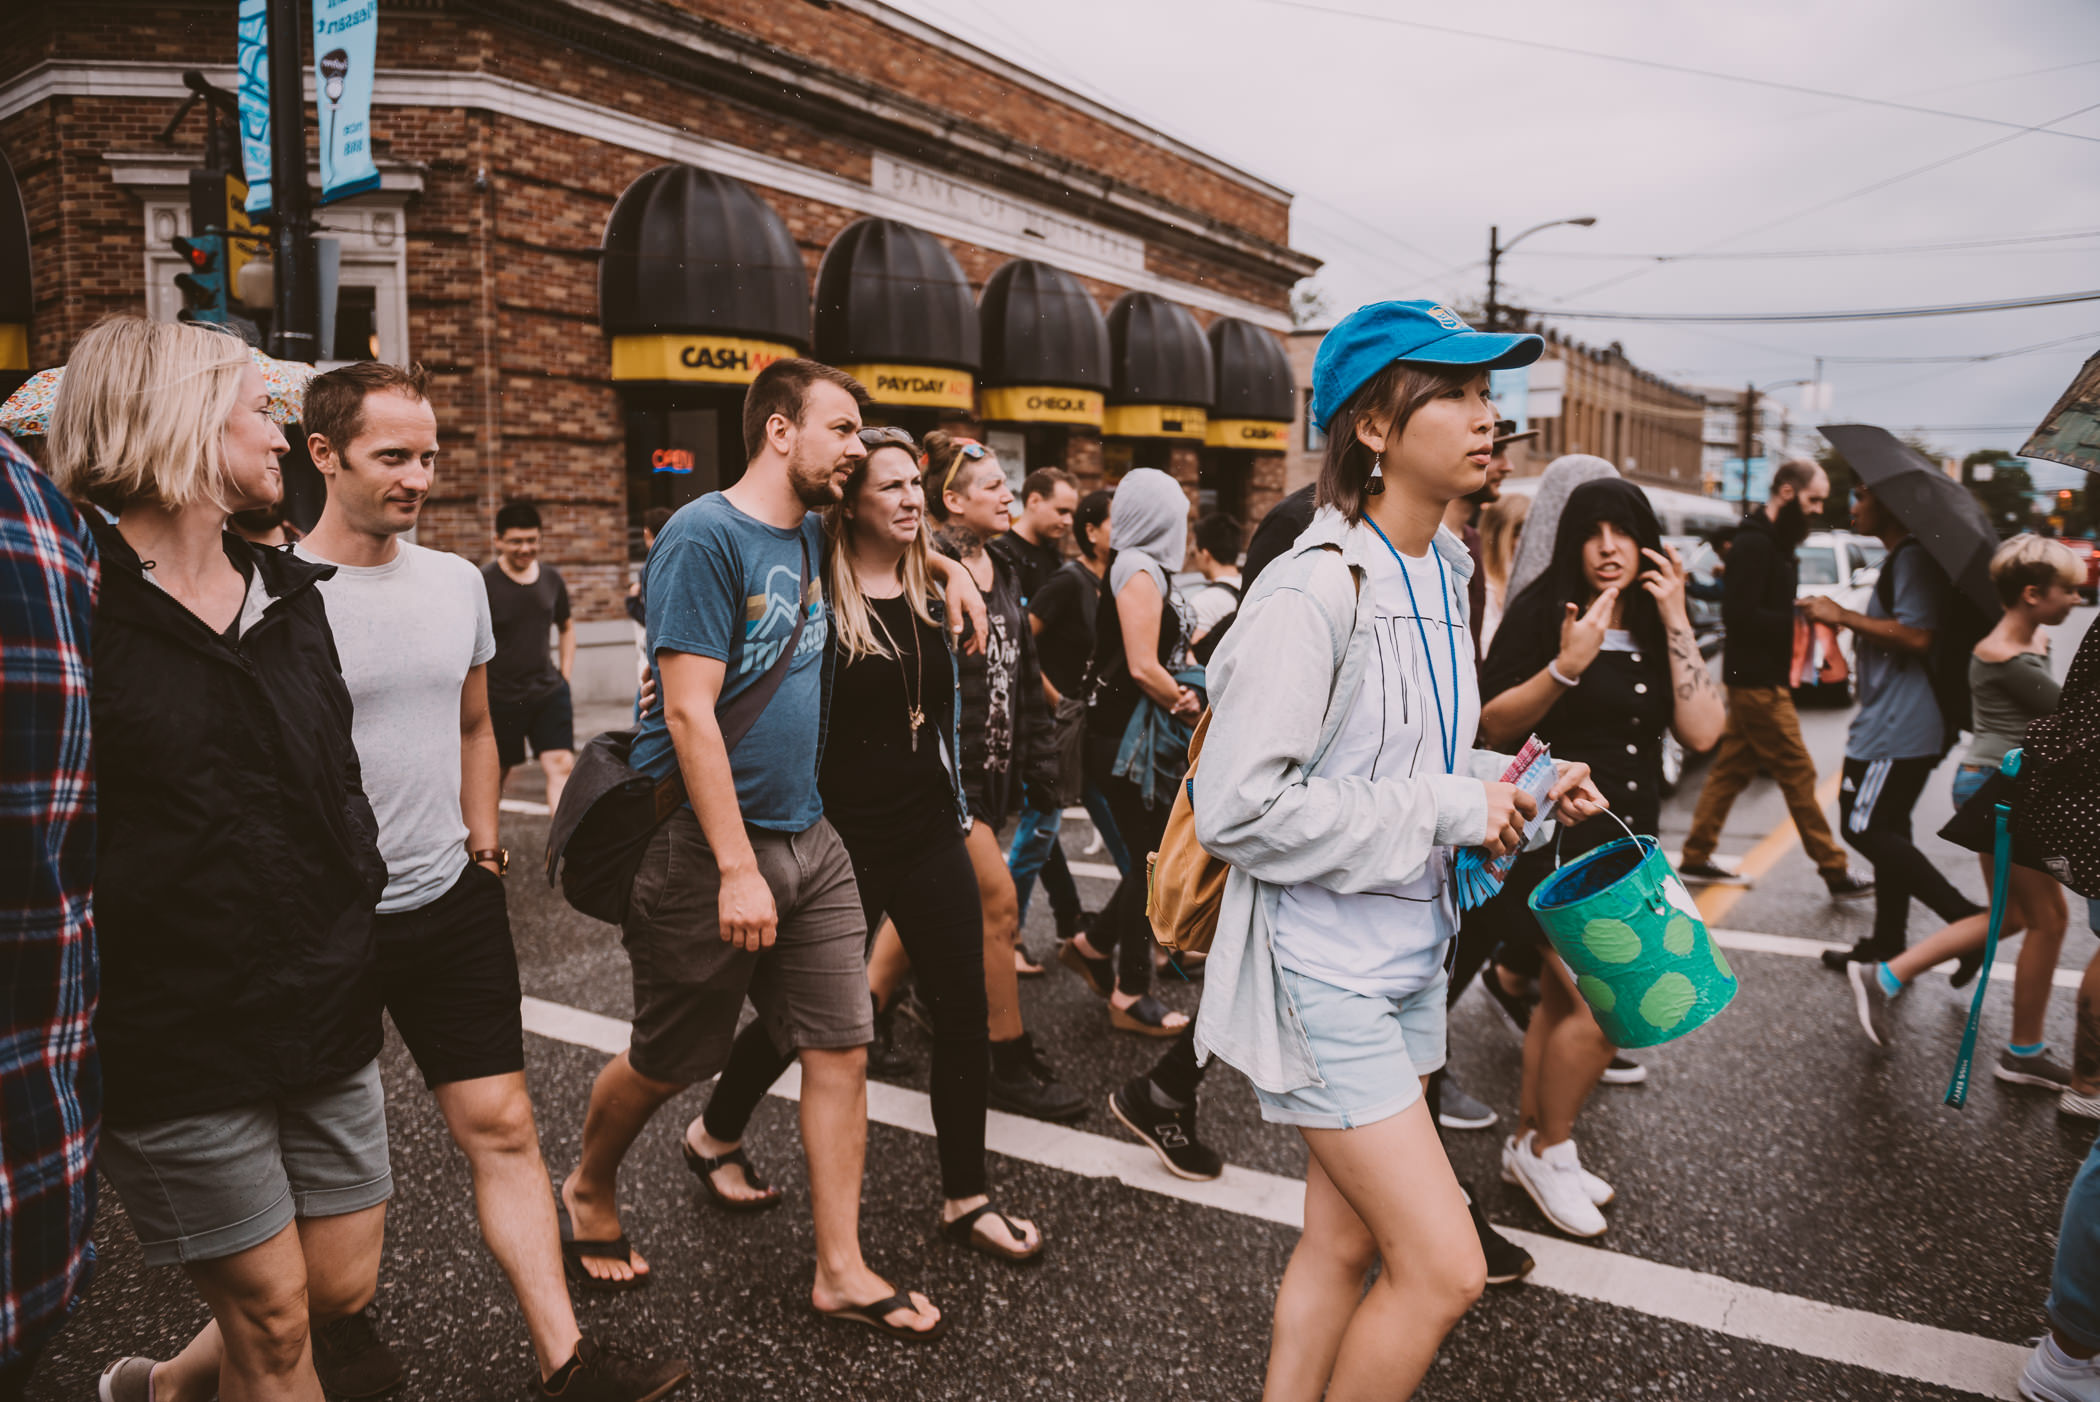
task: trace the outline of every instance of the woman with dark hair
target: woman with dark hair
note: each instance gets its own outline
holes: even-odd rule
[[[1490,368],[1531,364],[1544,348],[1537,336],[1477,334],[1444,307],[1393,301],[1358,309],[1326,335],[1314,370],[1314,415],[1330,440],[1313,523],[1256,581],[1208,672],[1212,709],[1191,799],[1201,845],[1229,865],[1195,1036],[1197,1051],[1226,1060],[1254,1081],[1264,1119],[1297,1127],[1308,1147],[1303,1234],[1278,1292],[1265,1396],[1269,1402],[1410,1395],[1447,1331],[1483,1289],[1488,1271],[1466,1197],[1444,1155],[1423,1086],[1445,1058],[1445,951],[1458,923],[1450,865],[1458,846],[1514,851],[1536,805],[1501,776],[1508,758],[1474,749],[1478,705],[1467,616],[1468,553],[1442,522],[1449,502],[1481,488],[1499,415],[1486,395]],[[1568,765],[1550,797],[1564,819],[1578,820],[1603,807],[1580,764]]]
[[[1554,866],[1625,833],[1656,835],[1660,817],[1662,739],[1668,728],[1690,752],[1711,748],[1725,723],[1725,705],[1698,647],[1686,612],[1684,564],[1664,542],[1652,508],[1640,487],[1615,476],[1582,482],[1567,496],[1543,571],[1511,601],[1482,669],[1481,735],[1490,742],[1513,750],[1535,732],[1559,762],[1585,763],[1620,819],[1600,816],[1562,830],[1553,846],[1521,857],[1502,892],[1471,914],[1503,940],[1542,950],[1541,999],[1525,1034],[1521,1128],[1503,1145],[1503,1177],[1524,1188],[1550,1223],[1572,1236],[1596,1237],[1608,1226],[1599,1209],[1614,1197],[1611,1187],[1582,1168],[1572,1136],[1576,1115],[1616,1055],[1525,902]]]
[[[959,663],[944,641],[945,610],[931,570],[923,482],[915,443],[901,428],[862,430],[867,454],[854,468],[826,522],[826,589],[835,621],[833,703],[818,782],[826,814],[848,849],[869,930],[881,927],[893,951],[878,943],[870,967],[871,994],[880,1013],[894,997],[908,962],[934,1033],[930,1094],[942,1183],[942,1232],[988,1255],[1021,1262],[1040,1254],[1043,1239],[1033,1224],[996,1210],[988,1197],[984,1147],[987,1094],[986,948],[975,865],[965,835],[975,831],[956,754],[962,717]],[[758,1102],[790,1062],[756,1020],[739,1036],[703,1118],[705,1154],[688,1147],[686,1156],[718,1202],[733,1211],[763,1210],[781,1201],[778,1192],[756,1177],[739,1146]],[[746,1181],[716,1184],[715,1173],[731,1165]]]

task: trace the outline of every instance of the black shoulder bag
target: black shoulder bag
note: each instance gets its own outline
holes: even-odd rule
[[[600,733],[581,749],[550,825],[545,865],[550,886],[558,877],[565,900],[579,912],[616,925],[624,921],[638,867],[654,833],[688,798],[681,771],[675,762],[670,776],[658,782],[628,765],[638,727]],[[793,661],[807,617],[811,559],[804,536],[795,626],[779,656],[756,683],[717,708],[716,715],[726,753],[733,753],[777,693]]]

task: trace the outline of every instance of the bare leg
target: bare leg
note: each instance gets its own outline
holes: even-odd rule
[[[866,1266],[857,1237],[866,1143],[866,1047],[839,1050],[805,1049],[799,1053],[803,1072],[800,1113],[817,1248],[817,1266],[811,1301],[819,1310],[834,1310],[854,1304],[868,1304],[892,1295],[894,1288]],[[891,1321],[925,1331],[939,1322],[940,1313],[922,1293],[911,1292],[912,1311],[892,1310]]]
[[[264,1244],[230,1257],[185,1266],[211,1311],[225,1350],[215,1385],[222,1402],[321,1402],[324,1397],[312,1367],[305,1263],[297,1224],[292,1224]],[[191,1362],[203,1335],[177,1362]],[[179,1386],[188,1380],[171,1376],[170,1383]]]
[[[1557,955],[1548,955],[1541,973],[1542,993],[1568,1005],[1552,1030],[1551,1040],[1542,1047],[1536,1102],[1538,1136],[1534,1147],[1540,1151],[1569,1139],[1581,1107],[1601,1079],[1616,1051],[1598,1026],[1592,1013],[1574,990],[1570,976]]]
[[[965,842],[977,877],[983,914],[985,987],[988,1009],[988,1028],[992,1042],[1012,1041],[1025,1031],[1019,1006],[1018,982],[1013,959],[1018,930],[1018,905],[1013,883],[995,833],[985,822],[975,822]]]
[[[1268,1377],[1280,1390],[1264,1393],[1268,1402],[1317,1399],[1321,1358],[1332,1348],[1333,1366],[1325,1394],[1330,1402],[1385,1402],[1412,1395],[1447,1331],[1484,1290],[1485,1265],[1463,1195],[1443,1153],[1425,1100],[1418,1100],[1400,1115],[1352,1130],[1301,1130],[1328,1183],[1374,1240],[1384,1268],[1352,1310],[1336,1344],[1326,1332],[1288,1345],[1284,1357],[1272,1360]],[[1329,1293],[1361,1251],[1345,1231],[1336,1230],[1316,1244],[1333,1252],[1324,1274]],[[1323,1203],[1322,1231],[1337,1225]],[[1288,1307],[1297,1312],[1304,1296],[1296,1291]],[[1279,1293],[1279,1321],[1286,1302]]]
[[[2016,865],[2009,869],[2011,903],[2018,911],[2027,932],[2017,958],[2013,990],[2012,1041],[2022,1046],[2044,1040],[2044,1026],[2055,970],[2069,919],[2063,887],[2047,874]]]
[[[574,753],[568,749],[541,753],[538,757],[545,778],[546,800],[550,813],[558,807],[562,791],[574,764]]]
[[[624,1051],[608,1062],[596,1079],[587,1109],[579,1167],[563,1183],[562,1196],[577,1237],[586,1240],[610,1240],[621,1234],[617,1202],[617,1173],[625,1154],[656,1110],[686,1088],[646,1078],[633,1069]],[[626,1280],[649,1272],[648,1262],[635,1250],[627,1267],[613,1260],[591,1259],[584,1264],[591,1275],[597,1279]]]
[[[563,1270],[557,1220],[523,1071],[445,1084],[434,1091],[453,1138],[467,1157],[473,1178],[476,1207],[483,1239],[503,1269],[520,1304],[544,1380],[573,1356],[580,1338]]]

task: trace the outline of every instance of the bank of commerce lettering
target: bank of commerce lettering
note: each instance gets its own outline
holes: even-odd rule
[[[800,570],[777,565],[769,569],[759,591],[746,597],[744,635],[737,675],[741,677],[763,674],[772,665],[795,628],[796,614],[793,600]],[[828,626],[822,603],[820,580],[811,578],[803,603],[808,618],[796,651],[797,661],[820,653],[828,641]]]

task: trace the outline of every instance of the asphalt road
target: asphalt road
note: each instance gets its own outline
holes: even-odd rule
[[[2056,1116],[2052,1097],[1979,1077],[1963,1112],[1939,1104],[1966,1008],[1932,975],[1897,1005],[1897,1050],[1880,1054],[1856,1032],[1843,982],[1820,968],[1811,942],[1849,943],[1867,929],[1868,908],[1830,903],[1796,844],[1731,905],[1720,927],[1781,940],[1735,940],[1740,998],[1706,1029],[1650,1052],[1645,1085],[1601,1089],[1580,1126],[1585,1162],[1619,1188],[1608,1235],[1583,1247],[1562,1242],[1497,1170],[1501,1128],[1447,1136],[1453,1161],[1494,1220],[1525,1236],[1541,1263],[1531,1283],[1490,1293],[1453,1332],[1419,1395],[1424,1398],[2009,1398],[2023,1345],[2039,1333],[2060,1204],[2093,1129]],[[792,1205],[752,1219],[710,1211],[677,1158],[677,1130],[704,1102],[704,1088],[678,1100],[644,1133],[622,1181],[629,1229],[655,1266],[655,1287],[637,1296],[579,1301],[586,1328],[695,1362],[688,1398],[1251,1398],[1259,1394],[1274,1288],[1293,1244],[1303,1149],[1295,1134],[1261,1122],[1245,1081],[1218,1067],[1203,1090],[1203,1130],[1235,1167],[1218,1185],[1172,1181],[1097,1108],[1116,1084],[1151,1063],[1159,1044],[1109,1032],[1102,1008],[1073,977],[1055,971],[1022,989],[1028,1026],[1097,1110],[1070,1132],[994,1117],[996,1200],[1042,1223],[1051,1248],[1039,1267],[1020,1271],[955,1248],[936,1234],[935,1155],[924,1125],[924,1073],[874,1090],[862,1233],[872,1263],[898,1284],[928,1291],[954,1319],[948,1338],[914,1350],[812,1316],[807,1306],[811,1239],[792,1103],[769,1099],[747,1145]],[[518,1397],[532,1365],[516,1306],[476,1231],[465,1166],[392,1034],[384,1061],[396,1181],[379,1303],[383,1331],[411,1369],[408,1399]],[[546,819],[507,812],[504,838],[519,858],[508,880],[531,1027],[528,1064],[550,1169],[573,1165],[587,1087],[631,1008],[627,964],[612,930],[570,912],[535,874]],[[51,1352],[31,1397],[88,1399],[101,1364],[122,1353],[170,1354],[206,1316],[179,1272],[145,1270],[121,1206],[105,1192],[97,1287]],[[1465,1087],[1513,1119],[1519,1074],[1517,1038],[1477,990],[1454,1011],[1451,1064]],[[1973,896],[1983,891],[1974,859],[1930,836],[1949,813],[1951,762],[1929,785],[1916,818],[1925,845]],[[1786,819],[1776,791],[1761,779],[1735,807],[1721,853],[1746,854]],[[1804,716],[1808,744],[1827,776],[1842,752],[1846,712]],[[1703,770],[1695,767],[1663,816],[1666,847],[1684,835]],[[2095,949],[2076,900],[2061,967],[2080,969]],[[2006,1036],[2010,991],[1995,982],[1987,1002],[1985,1048]],[[2071,1041],[2071,993],[2054,995],[2047,1031],[2060,1051]],[[1079,862],[1102,863],[1084,824],[1067,825],[1067,851]],[[2095,611],[2081,608],[2057,638],[2060,669]],[[1026,935],[1039,951],[1051,945],[1048,910],[1039,898]],[[1201,988],[1175,982],[1162,996],[1193,1011]],[[1090,906],[1106,898],[1108,882],[1081,878]],[[1915,907],[1913,939],[1936,923]]]

